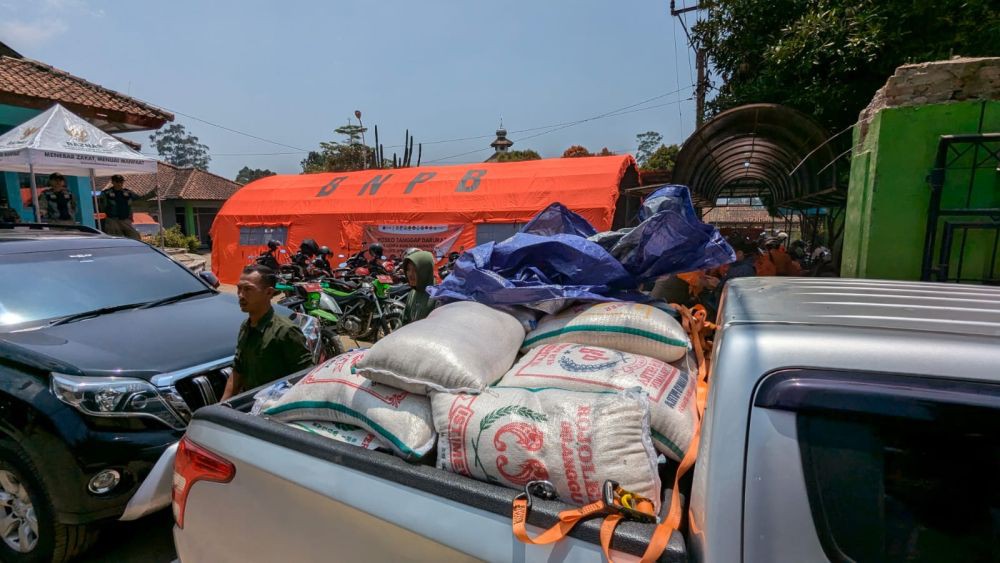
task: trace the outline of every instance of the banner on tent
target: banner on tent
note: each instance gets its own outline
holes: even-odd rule
[[[464,225],[442,224],[433,225],[423,224],[369,224],[364,226],[364,241],[366,245],[377,241],[382,244],[386,256],[401,256],[406,249],[413,247],[432,252],[438,260],[446,257],[462,233]]]

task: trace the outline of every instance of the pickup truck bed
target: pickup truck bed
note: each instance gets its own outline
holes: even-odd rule
[[[330,545],[343,546],[337,560],[370,560],[370,544],[378,543],[379,559],[394,554],[399,560],[600,561],[599,518],[579,524],[566,540],[550,546],[528,546],[517,541],[510,532],[511,502],[517,491],[452,474],[426,465],[410,464],[389,454],[343,444],[219,404],[198,411],[187,437],[196,443],[210,443],[214,452],[236,464],[235,478],[229,483],[197,482],[186,508],[185,534],[174,534],[181,561],[224,561],[227,550],[220,545],[237,541],[241,546],[233,561],[253,552],[257,561],[280,561],[286,553],[281,546],[294,541],[298,560],[330,560],[327,550]],[[620,524],[611,547],[620,553],[642,555],[654,525],[627,522]],[[559,502],[534,499],[528,524],[546,528],[556,522],[558,512],[569,507]],[[683,538],[676,532],[660,561],[687,561]],[[233,514],[244,514],[243,520],[220,524],[219,519],[231,519]],[[212,530],[212,537],[204,537],[197,532]],[[276,506],[290,511],[274,512]],[[322,541],[309,541],[322,535]]]
[[[676,533],[662,560],[713,563],[795,561],[996,561],[1000,515],[1000,362],[1000,288],[886,281],[773,278],[743,278],[727,284],[714,343],[711,382],[696,463],[691,476],[683,537]],[[599,561],[598,520],[582,524],[555,546],[523,546],[510,532],[510,503],[517,492],[339,443],[247,414],[249,394],[231,404],[200,409],[189,427],[186,438],[235,463],[235,478],[229,483],[195,482],[187,501],[184,529],[174,529],[181,561],[425,561],[481,559],[491,561]],[[629,560],[643,551],[653,526],[625,523],[613,541],[617,560]],[[563,504],[536,501],[528,522],[540,527],[551,526]]]

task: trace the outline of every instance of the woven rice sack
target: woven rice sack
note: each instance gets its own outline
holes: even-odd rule
[[[418,459],[434,447],[435,435],[428,398],[392,387],[376,383],[352,373],[352,369],[367,353],[362,350],[340,355],[315,368],[263,414],[284,422],[303,421],[322,421],[343,423],[360,427],[376,435],[399,456],[409,459]]]
[[[609,302],[572,306],[557,314],[542,318],[535,329],[528,334],[522,345],[522,352],[544,344],[567,343],[591,345],[652,357],[668,363],[682,358],[690,346],[689,338],[679,323],[669,314],[653,306],[629,302]]]
[[[319,421],[299,421],[287,423],[289,426],[341,442],[371,450],[384,447],[382,441],[374,434],[362,428],[342,423]]]
[[[651,433],[654,447],[677,462],[682,459],[692,438],[696,424],[696,413],[694,397],[695,381],[689,374],[657,359],[593,346],[570,344],[550,344],[531,349],[497,384],[504,387],[540,388],[555,387],[575,391],[593,391],[623,390],[640,386],[649,399]]]
[[[430,391],[477,393],[501,378],[514,362],[525,334],[520,322],[511,315],[475,302],[455,302],[435,309],[427,318],[404,326],[373,345],[357,366],[357,373],[372,380],[419,394],[425,394]]]
[[[555,389],[535,390],[512,388],[491,388],[480,395],[434,393],[432,399],[435,425],[440,435],[437,464],[439,468],[480,480],[521,489],[531,480],[550,480],[564,502],[580,505],[599,500],[604,480],[616,480],[626,489],[651,499],[659,510],[660,482],[657,471],[657,455],[650,438],[648,401],[642,393],[586,393]]]

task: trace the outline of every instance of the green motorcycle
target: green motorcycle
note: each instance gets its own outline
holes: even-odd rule
[[[342,335],[358,341],[375,342],[400,327],[402,322],[403,303],[398,297],[402,292],[391,285],[391,279],[363,278],[357,282],[348,282],[341,280],[329,280],[306,282],[295,282],[284,280],[275,287],[287,296],[280,303],[293,308],[298,307],[305,313],[320,320],[323,337],[328,356],[343,353],[343,344],[337,336]]]

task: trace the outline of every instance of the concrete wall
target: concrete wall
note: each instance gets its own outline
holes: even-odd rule
[[[842,275],[852,277],[915,280],[920,279],[930,192],[927,176],[933,167],[940,135],[951,134],[1000,132],[1000,101],[979,100],[879,109],[867,124],[863,139],[861,127],[855,128],[843,250]],[[970,167],[972,155],[968,154],[946,176],[942,207],[964,207],[971,172],[960,169]],[[1000,174],[989,168],[980,168],[976,174],[971,207],[1000,206]],[[992,249],[993,233],[969,234],[965,267],[971,271],[982,270],[988,262],[987,251]]]

